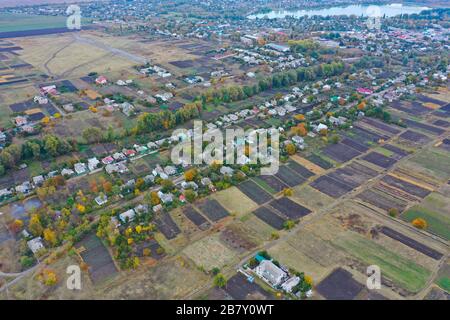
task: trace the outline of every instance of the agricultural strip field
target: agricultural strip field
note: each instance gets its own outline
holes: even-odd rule
[[[211,221],[216,222],[228,216],[229,214],[227,210],[216,200],[210,199],[205,199],[207,200],[203,200],[199,201],[195,204],[197,208],[199,208],[201,212],[211,220]]]
[[[388,195],[387,194],[372,190],[365,190],[356,196],[361,200],[383,210],[387,212],[388,211],[393,208],[398,209],[400,213],[406,208],[407,202],[393,197]]]
[[[268,205],[277,210],[285,216],[289,218],[289,219],[296,220],[307,215],[312,212],[309,209],[302,206],[297,203],[286,197],[285,197],[278,199],[274,200],[269,203],[270,204]]]
[[[282,181],[287,185],[290,187],[293,187],[302,183],[306,181],[306,179],[301,176],[297,174],[286,166],[280,166],[278,171],[275,175],[275,178],[276,177]]]
[[[364,117],[361,121],[373,127],[382,131],[390,133],[394,135],[400,133],[401,130],[397,128],[387,124],[375,119],[367,117]]]
[[[267,207],[261,207],[259,208],[253,212],[255,216],[256,216],[263,221],[272,227],[278,230],[279,230],[283,229],[286,219],[283,218],[271,210]]]
[[[400,148],[390,144],[386,144],[382,146],[384,147],[383,148],[392,152],[397,156],[391,156],[393,157],[397,160],[399,160],[409,154],[408,152]]]
[[[408,130],[402,133],[399,137],[399,138],[421,145],[425,144],[431,141],[431,139],[427,136],[421,133],[411,130],[408,129]]]
[[[196,210],[190,205],[183,207],[183,211],[184,215],[198,227],[203,230],[207,229],[210,225],[208,221]]]
[[[433,125],[438,126],[444,128],[449,128],[450,126],[450,122],[440,119],[436,120],[432,122]]]
[[[219,192],[214,193],[210,198],[217,200],[230,214],[234,214],[240,217],[253,210],[259,205],[253,201],[243,193],[236,187],[232,187],[226,189]]]
[[[384,155],[373,151],[363,157],[362,159],[378,166],[385,169],[389,168],[394,165],[397,161],[395,159],[387,157]]]
[[[113,276],[118,272],[111,257],[108,251],[99,238],[93,234],[89,234],[77,244],[77,247],[81,257],[85,263],[89,266],[89,270],[91,278],[94,284],[97,284]]]
[[[323,151],[325,155],[338,162],[346,162],[356,157],[361,154],[360,152],[346,145],[341,143],[336,143],[338,144],[331,144],[324,148]]]
[[[407,193],[411,194],[420,198],[426,197],[429,193],[430,195],[431,191],[418,186],[390,175],[386,175],[380,180],[383,182],[389,185],[399,189]]]
[[[375,171],[359,164],[353,164],[348,166],[338,169],[332,172],[327,175],[335,180],[347,185],[353,189],[365,183],[368,179],[372,178],[378,174]],[[361,169],[363,170],[358,170],[358,168]]]
[[[411,292],[416,292],[422,289],[431,273],[430,271],[410,260],[405,258],[374,242],[356,233],[351,233],[338,238],[333,244],[343,249],[351,255],[369,265],[375,264],[381,267],[382,274],[403,288]]]
[[[362,135],[367,138],[367,140],[371,141],[372,142],[376,142],[380,140],[380,139],[385,140],[389,139],[389,136],[385,134],[380,134],[373,131],[368,130],[364,128],[357,124],[355,124],[354,127],[355,131],[356,129],[355,133],[359,135]]]
[[[352,190],[352,188],[346,185],[327,176],[321,176],[310,184],[310,186],[331,197],[336,199],[344,195]]]
[[[303,204],[307,207],[314,211],[322,208],[334,201],[331,197],[313,188],[309,185],[302,185],[294,188],[292,198]]]
[[[425,220],[427,224],[427,228],[426,230],[443,238],[450,241],[450,219],[448,213],[442,213],[426,208],[421,205],[416,205],[405,212],[401,216],[402,219],[408,222],[412,222],[415,218],[421,218]]]
[[[265,299],[263,300],[273,299],[273,297],[267,292],[262,289],[259,285],[254,282],[249,282],[243,274],[239,273],[230,278],[227,283],[226,287],[224,289],[230,297],[231,296],[234,300],[258,300]]]
[[[389,227],[383,226],[380,231],[385,235],[406,245],[436,260],[440,260],[443,256],[443,254],[425,245],[390,228]]]
[[[289,186],[274,176],[272,175],[261,175],[254,179],[256,182],[260,182],[261,181],[266,184],[272,189],[276,192],[279,192],[288,187]]]
[[[179,228],[173,220],[168,213],[163,213],[156,219],[155,220],[155,226],[156,224],[158,230],[169,240],[173,239],[181,232]]]
[[[414,102],[406,103],[404,101],[396,100],[391,103],[391,108],[407,113],[412,115],[417,116],[423,115],[430,112],[430,109],[426,108],[422,104],[418,102]]]
[[[337,268],[316,286],[318,293],[328,300],[353,300],[360,293],[364,286],[354,279],[351,273],[341,268]]]
[[[246,195],[252,200],[256,202],[258,204],[262,204],[267,202],[271,200],[272,196],[260,187],[253,181],[252,180],[248,180],[238,185],[239,190],[243,192]]]
[[[428,171],[435,177],[439,180],[446,180],[450,178],[450,166],[448,165],[450,162],[450,154],[442,149],[432,148],[433,149],[424,150],[416,154],[407,161],[412,162],[424,168]]]
[[[340,142],[347,146],[352,148],[362,153],[367,151],[369,148],[366,146],[350,138],[346,137]]]
[[[443,106],[447,104],[447,102],[437,99],[420,94],[416,95],[417,99],[424,103],[431,103],[436,104],[440,106]]]
[[[320,155],[312,154],[308,156],[305,158],[314,164],[325,170],[329,169],[333,167],[333,164],[319,156]]]
[[[299,175],[307,179],[315,175],[314,173],[309,170],[298,163],[292,160],[290,160],[286,165],[287,167]]]
[[[404,123],[410,127],[419,129],[424,130],[430,133],[435,135],[439,135],[445,132],[445,130],[441,128],[436,127],[426,124],[408,119],[404,118],[406,119],[402,119]]]

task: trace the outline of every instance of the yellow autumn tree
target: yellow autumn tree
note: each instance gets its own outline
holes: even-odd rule
[[[296,152],[296,148],[294,144],[290,143],[288,144],[287,144],[285,148],[286,148],[286,153],[287,151],[288,155],[294,155]]]
[[[43,228],[38,214],[32,214],[30,218],[29,225],[29,229],[34,236],[39,236],[42,234],[43,230]]]
[[[412,223],[413,226],[419,229],[426,229],[428,225],[427,224],[426,220],[422,218],[417,218],[413,220]]]
[[[53,246],[55,246],[57,242],[57,238],[56,233],[52,230],[48,228],[46,228],[43,233],[44,235],[44,239]]]
[[[192,168],[188,170],[184,173],[185,180],[188,181],[193,181],[195,178],[197,174],[197,169],[193,168]]]

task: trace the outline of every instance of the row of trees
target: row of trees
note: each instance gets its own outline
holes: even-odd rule
[[[195,118],[199,116],[202,107],[200,102],[193,102],[185,105],[174,113],[168,110],[164,110],[160,112],[156,113],[144,113],[139,116],[137,121],[137,125],[135,129],[136,133],[143,133],[152,131],[157,130],[166,130],[172,128],[189,120]]]
[[[41,159],[49,156],[53,157],[67,153],[74,150],[74,143],[59,138],[53,135],[46,135],[42,140],[36,139],[30,140],[21,145],[13,144],[5,148],[0,154],[0,175],[4,173],[4,169],[9,169],[15,167],[20,161],[30,159]]]
[[[201,95],[199,98],[203,105],[210,103],[218,104],[219,103],[226,103],[243,100],[265,91],[275,88],[280,88],[290,86],[303,81],[312,81],[324,77],[328,77],[342,74],[345,68],[344,63],[339,61],[329,63],[325,63],[309,67],[303,67],[293,70],[276,73],[269,77],[262,79],[256,84],[251,86],[247,85],[241,86],[233,86],[217,89],[211,89]]]

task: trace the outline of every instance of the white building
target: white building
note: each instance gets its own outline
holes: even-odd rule
[[[287,275],[288,274],[278,267],[272,262],[268,260],[263,260],[255,269],[256,274],[271,285],[275,287],[281,284],[287,276]]]

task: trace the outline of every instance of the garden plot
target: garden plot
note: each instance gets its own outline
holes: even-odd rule
[[[311,213],[311,210],[302,206],[299,204],[286,197],[282,197],[284,198],[277,199],[270,202],[268,205],[277,210],[285,216],[289,218],[289,219],[296,220],[305,216]]]
[[[211,198],[216,200],[231,214],[235,214],[239,217],[255,209],[259,205],[253,201],[244,194],[236,187],[232,187],[221,191],[214,194]]]
[[[99,238],[93,234],[89,234],[77,244],[78,251],[80,255],[83,260],[89,267],[89,272],[92,280],[94,284],[100,283],[116,274],[117,270],[113,261],[108,251]]]
[[[410,292],[415,293],[422,289],[426,284],[431,274],[429,270],[419,265],[410,259],[405,258],[397,253],[355,232],[346,232],[334,240],[332,245],[342,249],[349,254],[366,265],[378,265],[382,271],[383,277],[387,278],[397,285]]]
[[[263,221],[272,227],[278,230],[279,230],[283,229],[286,219],[281,217],[277,214],[267,207],[261,207],[259,208],[253,212],[255,216],[256,216]]]
[[[179,228],[168,213],[163,213],[156,219],[155,220],[155,226],[156,224],[158,230],[169,240],[173,239],[181,232]]]
[[[408,102],[397,100],[396,100],[391,103],[391,108],[416,116],[420,116],[430,112],[430,109],[423,106],[421,103],[417,102]]]
[[[275,178],[276,177],[282,181],[287,185],[290,187],[293,187],[297,185],[301,184],[307,180],[301,176],[297,174],[286,166],[280,166],[278,171],[275,175]]]
[[[400,133],[401,130],[393,126],[387,124],[378,120],[372,118],[366,117],[364,117],[361,121],[364,123],[369,125],[375,128],[384,132],[387,132],[393,135]]]
[[[252,200],[256,202],[258,204],[262,204],[267,202],[271,200],[272,196],[260,187],[253,181],[252,180],[248,180],[238,185],[239,190],[243,192],[246,195]]]
[[[364,286],[354,279],[351,273],[341,268],[336,269],[316,286],[318,293],[328,300],[353,300],[362,290]]]
[[[405,124],[409,127],[420,129],[425,131],[434,135],[439,135],[445,132],[445,129],[440,128],[426,124],[408,119],[404,118],[406,119],[402,119]]]
[[[223,267],[230,266],[237,261],[237,252],[231,249],[222,242],[219,234],[215,234],[201,239],[192,243],[182,251],[184,255],[190,259],[199,267],[204,268],[204,270],[209,271],[216,267],[222,269]]]
[[[356,141],[350,138],[346,137],[340,142],[347,146],[352,148],[362,153],[366,152],[369,148],[367,146],[363,145]]]
[[[310,186],[331,197],[336,199],[344,195],[352,190],[352,188],[346,185],[327,176],[321,176],[310,184]]]
[[[397,161],[394,159],[374,151],[373,151],[363,157],[362,159],[368,162],[376,165],[382,168],[387,169],[393,166]]]
[[[440,119],[438,119],[432,122],[432,124],[436,126],[438,126],[444,128],[449,128],[450,126],[450,122]]]
[[[427,195],[431,193],[431,191],[427,189],[425,189],[417,185],[403,180],[390,175],[386,175],[380,180],[383,182],[387,184],[417,197],[422,198],[426,197]]]
[[[443,254],[405,235],[388,227],[383,226],[380,231],[385,235],[404,244],[405,245],[414,249],[436,260],[440,260],[443,256]]]
[[[389,139],[389,136],[385,134],[380,134],[373,131],[368,130],[362,127],[357,124],[355,124],[353,128],[353,130],[356,130],[357,134],[364,134],[370,141],[375,142],[379,141],[380,140],[385,140]]]
[[[309,171],[315,175],[319,174],[320,175],[321,173],[322,175],[325,170],[319,166],[313,163],[305,158],[301,157],[297,155],[294,155],[290,157],[294,161],[298,163]]]
[[[405,201],[395,198],[384,193],[371,190],[365,190],[359,194],[358,194],[357,198],[363,201],[383,210],[387,212],[388,211],[394,208],[401,212],[405,209],[408,203]]]
[[[242,273],[238,273],[230,278],[227,283],[226,287],[224,289],[230,297],[231,296],[235,300],[263,300],[274,299],[269,293],[262,289],[259,285],[254,282],[249,282],[246,277]]]
[[[204,230],[208,229],[210,225],[208,221],[196,210],[190,205],[183,207],[183,210],[182,210],[186,217],[198,227],[203,230]]]
[[[268,252],[275,260],[280,261],[289,268],[296,270],[300,270],[305,273],[305,275],[312,277],[314,285],[318,283],[328,272],[328,268],[321,265],[300,251],[295,247],[287,241],[280,241],[270,248],[269,248]]]
[[[256,244],[251,241],[246,236],[246,235],[241,232],[239,232],[233,228],[227,226],[220,234],[220,240],[224,243],[230,248],[236,251],[240,254],[247,252],[251,250],[256,247]]]
[[[288,187],[286,184],[274,176],[272,175],[261,175],[254,179],[258,183],[262,184],[266,184],[270,187],[269,188],[274,190],[275,192],[279,192]]]
[[[312,154],[306,157],[306,159],[310,161],[314,164],[325,170],[332,168],[334,165],[328,161],[324,159],[318,155],[314,154]]]
[[[362,174],[358,171],[349,166],[346,167],[337,169],[333,172],[329,173],[327,176],[332,178],[337,181],[339,181],[347,185],[353,189],[361,185],[367,181],[370,177],[366,176]]]
[[[448,209],[449,207],[448,200],[442,197],[437,198],[436,194],[432,194],[423,201],[420,205],[413,206],[401,215],[401,219],[410,222],[417,218],[420,218],[425,220],[427,224],[427,228],[426,230],[443,238],[450,241],[450,218],[448,214]],[[433,203],[433,199],[436,199],[440,202],[436,203]]]
[[[342,143],[338,143],[336,144],[331,144],[326,147],[321,151],[323,151],[325,155],[338,162],[346,162],[356,157],[362,153]]]
[[[412,130],[410,130],[408,129],[399,136],[400,139],[403,139],[414,143],[418,145],[422,145],[427,143],[431,141],[431,139],[427,136],[425,135]]]
[[[395,154],[391,157],[393,157],[398,160],[408,155],[409,153],[406,151],[400,148],[390,144],[386,144],[382,146],[384,147],[383,148],[390,151]]]
[[[334,199],[323,193],[315,189],[308,185],[301,185],[303,186],[298,186],[294,188],[292,198],[303,204],[307,207],[313,210],[317,210],[329,205],[334,201]]]
[[[217,200],[209,199],[204,199],[206,200],[201,200],[197,202],[196,202],[195,206],[200,209],[201,212],[212,221],[216,222],[228,216],[230,216],[229,215],[228,211],[224,208],[220,204]]]
[[[427,96],[421,94],[417,94],[419,95],[416,95],[417,99],[424,103],[431,103],[436,104],[440,106],[444,106],[448,103],[447,102],[437,99]]]
[[[291,160],[289,160],[286,166],[290,169],[292,170],[299,175],[307,179],[315,175],[315,174],[295,161]]]
[[[450,154],[442,149],[432,148],[430,149],[421,151],[416,154],[409,159],[408,160],[407,165],[411,162],[418,165],[418,169],[414,166],[413,172],[422,172],[424,168],[427,174],[427,175],[431,175],[437,179],[442,181],[446,180],[450,178],[450,166],[448,165],[450,162]]]

